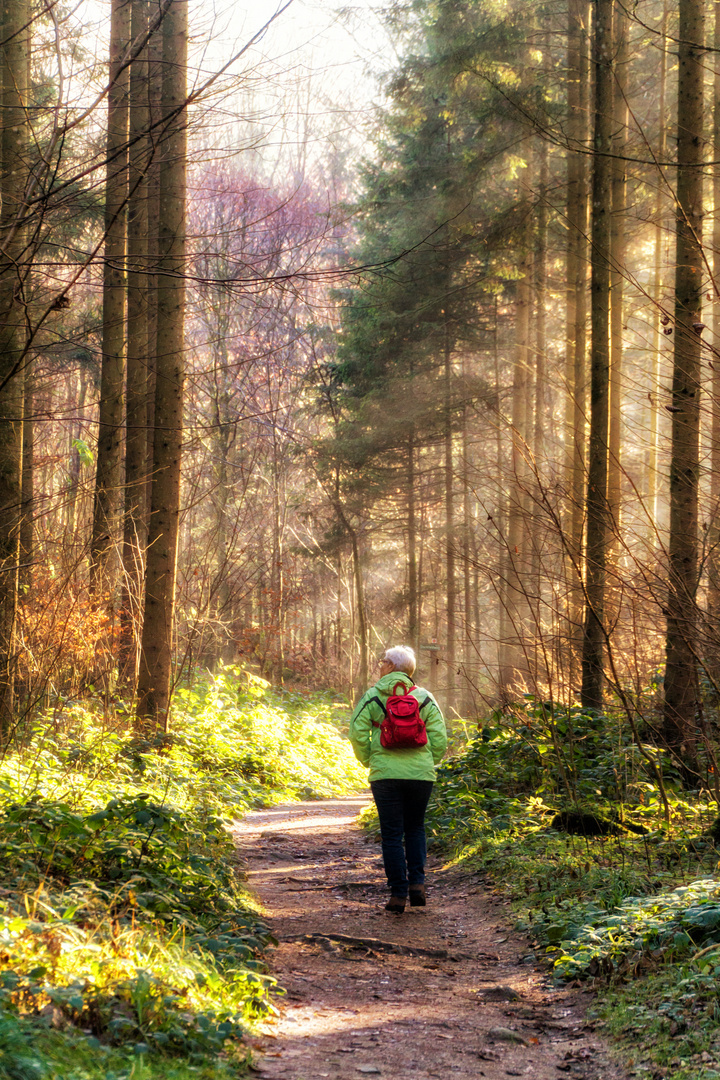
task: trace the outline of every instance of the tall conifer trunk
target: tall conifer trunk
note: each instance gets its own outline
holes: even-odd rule
[[[148,44],[133,60],[130,74],[129,155],[129,186],[127,228],[127,354],[124,518],[123,541],[123,584],[121,670],[124,683],[133,693],[137,676],[137,652],[141,622],[141,586],[147,538],[146,480],[150,471],[147,450],[147,405],[149,354],[148,322],[149,284],[148,236],[151,230],[148,209],[148,173],[153,157],[152,134],[149,129]],[[134,43],[147,36],[150,16],[150,0],[132,0],[132,38]]]
[[[497,610],[498,633],[497,638],[497,685],[501,701],[505,696],[505,679],[507,674],[508,646],[510,635],[509,604],[509,537],[507,531],[506,497],[507,479],[506,475],[502,416],[500,404],[501,383],[499,345],[499,325],[498,300],[496,295],[494,301],[493,334],[493,354],[494,390],[496,397],[496,432],[495,445],[497,497],[495,503],[494,520],[495,530],[499,543],[497,563],[497,581],[495,588],[498,603]],[[479,627],[479,597],[476,590],[475,602],[476,606],[475,625]]]
[[[656,178],[653,295],[656,307],[653,340],[653,356],[650,398],[650,442],[648,460],[648,513],[650,518],[651,532],[659,531],[659,472],[658,467],[661,363],[662,343],[665,337],[660,321],[660,307],[662,300],[662,273],[667,211],[667,193],[664,174]],[[659,133],[657,156],[659,162],[665,162],[667,154],[667,130],[665,116],[667,73],[668,62],[667,49],[668,0],[664,1],[661,19],[660,35],[661,45],[661,61],[659,87]]]
[[[477,628],[473,626],[472,583],[473,561],[471,557],[471,540],[473,533],[471,522],[470,493],[470,445],[468,425],[468,407],[464,404],[462,415],[462,489],[463,509],[462,532],[463,584],[463,640],[464,644],[463,655],[462,714],[466,717],[470,716],[474,706],[474,695],[473,688],[476,654],[474,643],[474,634]]]
[[[131,30],[131,0],[112,0],[111,12],[108,108],[106,147],[107,159],[105,193],[103,284],[103,334],[98,437],[91,551],[91,580],[96,593],[109,599],[116,586],[120,537],[120,512],[122,497],[122,466],[125,347],[125,282],[127,173],[129,68],[126,62]]]
[[[629,116],[627,103],[628,19],[622,4],[616,2],[614,14],[615,60],[614,100],[614,119],[615,135],[613,141],[614,158],[612,164],[611,283],[610,382],[609,417],[608,497],[608,517],[610,530],[609,547],[615,562],[618,557],[621,532],[621,517],[622,463],[621,459],[622,425],[621,405],[622,399],[624,296],[627,246],[626,238],[627,230],[627,167],[624,158]]]
[[[153,457],[154,430],[153,423],[155,400],[158,304],[158,265],[160,253],[158,224],[160,213],[160,178],[162,154],[161,141],[162,121],[163,39],[162,24],[150,36],[148,44],[148,120],[151,148],[146,180],[147,188],[147,209],[149,225],[147,237],[147,297],[148,366],[146,374],[146,402],[145,423],[147,447],[146,491],[144,501],[146,511],[145,534],[147,535],[152,494],[152,471],[150,467]],[[162,0],[165,6],[170,0]]]
[[[0,32],[0,63],[2,67],[2,160],[0,226],[0,742],[5,743],[12,730],[14,702],[17,603],[18,595],[22,488],[22,418],[26,336],[23,294],[26,275],[25,230],[25,194],[28,177],[28,150],[29,129],[26,114],[30,9],[26,0],[3,0]]]
[[[444,378],[445,412],[444,463],[445,529],[446,555],[445,559],[446,581],[446,677],[447,681],[446,704],[448,708],[455,705],[456,669],[456,601],[454,481],[453,442],[451,413],[452,377],[452,354],[448,311],[446,311],[444,330]]]
[[[698,701],[696,596],[698,568],[698,513],[702,292],[702,195],[704,11],[702,0],[679,0],[678,53],[678,128],[674,362],[672,392],[672,441],[670,475],[670,524],[665,687],[663,733],[667,742],[683,759],[690,769],[694,767],[696,742],[695,729]]]
[[[589,92],[589,38],[590,8],[587,0],[570,0],[568,11],[568,86],[567,95],[569,148],[567,162],[566,330],[565,377],[567,389],[565,416],[565,484],[569,499],[565,516],[566,546],[566,571],[568,583],[568,611],[567,630],[568,646],[567,669],[568,685],[573,688],[579,684],[579,670],[582,647],[582,560],[584,513],[586,399],[586,363],[588,184],[587,157],[581,150],[587,147],[589,130],[588,118]]]
[[[548,261],[548,220],[547,197],[548,175],[548,146],[546,140],[541,139],[538,149],[538,159],[539,200],[537,208],[537,236],[534,272],[535,286],[536,319],[535,328],[535,412],[534,419],[533,452],[536,468],[540,470],[545,460],[546,383],[547,321],[546,312]]]
[[[408,440],[407,459],[407,510],[408,532],[408,634],[410,643],[418,656],[420,630],[419,623],[417,549],[417,536],[415,482],[415,448],[414,429],[412,429]]]
[[[713,360],[711,387],[711,427],[710,524],[708,538],[708,614],[709,644],[707,652],[707,659],[710,675],[715,685],[720,685],[720,361],[716,356]],[[720,281],[720,169],[716,166],[713,171],[713,272],[716,290],[712,324],[714,349],[720,351],[720,298],[717,293]],[[714,0],[714,40],[715,56],[713,130],[713,160],[720,161],[720,0]]]
[[[33,567],[35,552],[35,391],[34,371],[35,364],[29,355],[26,359],[24,379],[22,434],[22,498],[20,532],[20,554],[19,581],[22,591],[27,593],[31,587],[34,578]]]
[[[502,700],[513,700],[527,689],[529,675],[526,657],[526,634],[528,618],[527,587],[527,526],[526,507],[528,442],[530,418],[528,406],[529,360],[529,332],[530,322],[532,257],[528,243],[520,267],[520,276],[516,284],[515,321],[515,354],[513,368],[512,413],[512,452],[507,515],[507,539],[505,569],[505,624],[507,635],[501,643],[500,692]]]
[[[547,318],[546,314],[548,261],[548,143],[542,138],[537,149],[538,193],[539,199],[536,210],[536,239],[534,264],[535,332],[534,366],[535,371],[534,420],[532,440],[533,466],[539,488],[544,488],[548,479],[546,465],[546,416],[547,382],[546,366],[547,356]],[[531,570],[529,581],[532,593],[534,643],[533,648],[533,677],[536,688],[546,678],[544,652],[542,645],[543,625],[543,553],[545,534],[545,522],[542,510],[542,494],[539,489],[535,503],[536,510],[532,511]]]
[[[586,591],[583,645],[581,702],[586,707],[601,708],[603,701],[606,566],[608,533],[607,482],[609,401],[610,330],[610,276],[609,257],[611,233],[613,104],[613,0],[595,0],[594,58],[595,78],[594,142],[591,219],[591,407],[587,502]]]
[[[183,423],[185,276],[186,266],[186,133],[188,0],[172,0],[163,19],[163,74],[162,85],[163,139],[160,189],[156,385],[155,391],[152,494],[145,588],[144,619],[138,689],[138,715],[158,729],[166,727],[169,713],[172,677],[173,631],[180,502],[181,454]]]

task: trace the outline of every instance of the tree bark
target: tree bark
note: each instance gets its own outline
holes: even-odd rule
[[[34,362],[27,356],[24,378],[22,435],[22,497],[20,531],[19,584],[23,593],[27,594],[33,586],[33,562],[35,555],[35,405]]]
[[[628,22],[624,7],[616,1],[614,12],[615,66],[614,93],[614,127],[612,177],[612,202],[610,272],[611,304],[609,432],[608,481],[608,520],[611,533],[609,549],[615,561],[618,557],[621,532],[621,486],[622,464],[621,458],[622,426],[621,404],[622,398],[624,285],[627,249],[627,193],[627,167],[624,159],[629,119],[627,100]]]
[[[463,584],[463,627],[464,631],[462,701],[462,715],[468,717],[472,714],[475,705],[473,687],[477,680],[474,676],[477,651],[474,642],[472,608],[472,581],[473,561],[471,557],[471,540],[472,534],[470,496],[470,445],[468,425],[468,407],[464,403],[462,415],[462,487],[463,509],[462,532]]]
[[[538,202],[536,210],[536,238],[534,262],[535,331],[534,367],[535,371],[534,420],[532,441],[533,453],[533,467],[538,489],[535,502],[536,509],[532,510],[531,571],[529,577],[532,593],[533,657],[532,662],[533,680],[536,687],[547,678],[541,642],[543,610],[543,553],[545,526],[545,516],[542,510],[542,489],[548,478],[546,468],[545,434],[547,385],[546,380],[547,324],[548,227],[547,189],[548,185],[548,147],[545,139],[541,139],[537,151],[538,189]]]
[[[526,691],[529,677],[526,655],[526,634],[528,618],[527,589],[527,517],[526,512],[527,462],[530,420],[528,394],[530,350],[528,346],[530,321],[532,256],[528,244],[520,265],[520,277],[516,285],[515,320],[515,354],[513,370],[511,478],[509,485],[505,581],[505,621],[507,636],[501,644],[500,687],[501,700],[510,702]]]
[[[415,454],[414,433],[412,429],[408,441],[407,476],[408,553],[408,632],[409,642],[419,657],[420,632],[418,612],[417,534],[415,492]]]
[[[498,603],[497,612],[497,686],[500,699],[504,700],[508,658],[508,644],[510,636],[509,603],[509,538],[507,534],[506,493],[507,488],[503,428],[503,419],[500,406],[501,384],[499,345],[499,325],[498,300],[496,295],[494,302],[493,333],[493,354],[494,388],[496,399],[496,428],[495,449],[497,480],[497,496],[495,506],[495,530],[499,543],[497,566],[497,583],[495,589]],[[476,590],[476,606],[475,625],[479,627],[479,596]]]
[[[448,316],[445,312],[444,353],[445,433],[444,442],[444,472],[445,528],[446,615],[446,705],[448,709],[455,705],[456,667],[456,611],[454,487],[453,442],[451,410],[452,380],[452,354]]]
[[[547,255],[548,241],[548,217],[547,198],[548,176],[548,145],[546,139],[541,139],[538,148],[538,166],[539,198],[536,215],[537,231],[534,272],[536,313],[535,318],[535,399],[533,445],[533,453],[536,469],[540,470],[545,460],[546,383],[547,321],[546,311],[548,263]]]
[[[156,391],[155,395],[152,494],[145,588],[144,619],[138,689],[138,715],[157,730],[167,728],[171,699],[174,605],[180,501],[181,455],[183,424],[185,274],[186,239],[185,210],[186,205],[187,77],[188,0],[172,0],[163,19],[163,71],[162,90],[163,140],[160,182]]]
[[[659,533],[659,473],[658,468],[659,446],[659,408],[662,344],[664,337],[660,321],[660,306],[662,302],[662,270],[665,241],[665,231],[667,196],[663,173],[658,177],[655,204],[655,236],[653,292],[656,307],[653,340],[653,359],[650,398],[650,443],[648,459],[648,513],[650,518],[651,532]],[[661,60],[659,90],[659,135],[657,151],[658,162],[665,162],[667,154],[667,131],[665,119],[665,110],[668,61],[667,54],[668,0],[664,1],[661,22],[660,34],[661,42]],[[716,169],[715,176],[719,175]]]
[[[146,373],[146,415],[145,424],[147,445],[146,460],[151,464],[153,457],[154,433],[153,422],[155,403],[157,338],[159,282],[157,271],[160,253],[158,224],[160,216],[160,179],[162,152],[161,143],[162,124],[163,40],[162,25],[151,34],[148,44],[148,120],[151,148],[146,179],[148,216],[147,253],[148,272],[147,279],[148,298],[147,324],[148,342],[147,349],[148,365]],[[149,467],[146,472],[146,490],[144,502],[146,513],[145,531],[147,535],[152,494],[152,471]]]
[[[695,724],[698,703],[696,594],[698,571],[698,505],[702,295],[703,78],[704,12],[702,0],[679,0],[678,53],[678,148],[675,295],[675,333],[672,396],[672,432],[670,478],[670,523],[665,690],[662,733],[669,746],[684,760],[689,769],[694,768],[696,744]]]
[[[28,178],[28,150],[29,128],[26,114],[30,11],[27,0],[3,0],[0,33],[0,62],[2,66],[2,174],[0,180],[0,381],[0,547],[0,742],[6,743],[13,725],[22,487],[23,391],[26,344],[26,317],[24,287],[27,274],[24,227],[26,186]]]
[[[96,596],[110,600],[117,584],[118,556],[120,541],[120,513],[122,494],[123,397],[125,338],[125,281],[127,177],[129,68],[125,62],[131,31],[131,0],[113,0],[111,10],[109,81],[106,150],[107,158],[105,192],[104,230],[102,355],[98,437],[91,551],[91,583]]]
[[[708,646],[706,651],[709,674],[716,686],[720,686],[720,433],[720,361],[714,357],[711,382],[711,411],[710,522],[708,536]],[[720,168],[714,167],[713,174],[713,270],[715,292],[712,324],[714,349],[720,351],[720,310],[718,292],[720,280]],[[714,42],[715,54],[713,136],[713,158],[716,162],[720,153],[720,63],[717,56],[720,46],[720,0],[714,0]]]
[[[132,695],[135,691],[141,620],[141,588],[147,539],[147,519],[146,494],[149,469],[147,430],[147,403],[149,356],[148,320],[149,282],[148,239],[150,222],[148,212],[148,175],[153,153],[149,121],[148,45],[132,61],[129,88],[129,138],[127,240],[127,353],[124,516],[123,541],[123,598],[121,618],[121,678]],[[131,34],[133,42],[147,36],[150,16],[150,0],[132,0]]]
[[[587,500],[586,590],[583,644],[581,701],[584,707],[600,709],[603,703],[606,565],[608,533],[607,478],[608,449],[610,335],[610,272],[609,259],[611,232],[612,188],[613,83],[613,0],[595,0],[595,20],[593,57],[595,74],[594,144],[591,221],[592,248],[591,259],[591,404]]]
[[[568,611],[567,632],[568,646],[567,669],[568,685],[573,688],[579,683],[580,658],[582,649],[582,567],[584,519],[586,396],[587,373],[586,369],[588,182],[586,155],[580,151],[587,147],[589,132],[589,40],[590,8],[587,0],[570,0],[568,11],[568,84],[567,95],[569,148],[567,162],[566,330],[565,371],[567,391],[565,415],[565,470],[568,504],[565,516],[566,544],[566,571],[568,583]]]

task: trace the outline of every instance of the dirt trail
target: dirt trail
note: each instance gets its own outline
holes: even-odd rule
[[[538,1080],[567,1076],[595,1080],[622,1080],[627,1074],[611,1063],[585,1012],[593,999],[587,992],[550,989],[523,938],[507,930],[504,901],[493,896],[481,878],[456,871],[446,872],[431,860],[428,882],[428,908],[409,909],[401,917],[383,912],[386,892],[379,847],[366,839],[354,821],[367,799],[355,797],[322,802],[299,803],[251,813],[235,826],[236,841],[253,891],[260,897],[280,946],[271,955],[272,970],[288,994],[278,999],[279,1017],[255,1043],[257,1073],[280,1080],[358,1079],[364,1075],[390,1076],[404,1080],[446,1076],[497,1079],[522,1075]],[[384,944],[366,945],[342,939],[377,939]]]

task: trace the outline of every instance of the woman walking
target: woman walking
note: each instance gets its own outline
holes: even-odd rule
[[[357,759],[369,768],[369,781],[379,815],[383,861],[391,895],[384,909],[399,914],[403,912],[409,895],[411,907],[426,905],[425,878],[426,847],[425,814],[435,777],[435,766],[441,760],[447,745],[446,728],[442,713],[432,694],[412,683],[416,664],[414,651],[405,645],[387,649],[380,663],[380,678],[363,696],[353,713],[350,723],[350,740]]]

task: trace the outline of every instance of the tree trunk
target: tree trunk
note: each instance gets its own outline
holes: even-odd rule
[[[146,179],[148,216],[150,225],[147,236],[147,255],[148,273],[147,278],[148,300],[147,323],[148,343],[147,347],[148,367],[146,373],[146,415],[145,424],[147,445],[146,460],[149,464],[153,458],[154,432],[153,422],[155,401],[157,337],[159,282],[157,271],[160,253],[158,224],[160,215],[160,179],[162,152],[161,141],[162,128],[163,32],[161,24],[151,35],[148,44],[148,120],[151,148]],[[152,471],[149,467],[146,472],[146,490],[144,502],[146,513],[145,533],[147,534],[152,496]]]
[[[495,448],[497,479],[497,497],[495,507],[495,532],[498,538],[497,581],[495,589],[498,602],[497,671],[497,686],[501,701],[506,697],[504,680],[508,665],[508,644],[510,636],[509,603],[509,539],[507,533],[505,456],[503,433],[503,419],[500,406],[501,383],[498,326],[498,300],[496,295],[494,302],[493,341],[493,357],[496,403],[496,429]],[[480,626],[478,607],[480,598],[476,589],[476,606],[475,625]]]
[[[675,331],[672,397],[672,431],[670,481],[670,523],[665,690],[663,733],[668,745],[676,751],[690,769],[694,768],[696,740],[695,729],[698,700],[696,594],[698,570],[698,515],[699,443],[702,295],[702,198],[704,10],[702,0],[679,0],[678,153],[675,295]]]
[[[475,704],[473,686],[478,681],[474,678],[477,652],[473,638],[472,611],[472,579],[473,561],[471,557],[471,538],[472,534],[470,500],[470,448],[468,426],[468,407],[464,404],[462,416],[462,481],[463,511],[462,530],[464,642],[463,657],[463,674],[462,715],[468,717],[473,713]]]
[[[283,508],[285,504],[282,488],[282,469],[277,434],[277,418],[274,420],[274,439],[272,453],[272,551],[271,558],[270,591],[272,610],[273,637],[272,662],[273,679],[279,686],[283,684],[285,645],[284,611],[285,605],[284,591]]]
[[[583,644],[581,701],[583,706],[600,709],[603,703],[603,679],[606,564],[608,533],[607,482],[609,399],[610,271],[609,262],[612,198],[613,76],[613,0],[595,0],[594,62],[595,74],[594,147],[592,189],[591,320],[591,405],[587,503],[586,594]]]
[[[417,535],[415,493],[415,455],[414,434],[411,430],[408,442],[407,493],[408,537],[408,636],[410,644],[419,657],[420,632],[418,613]]]
[[[613,106],[615,134],[613,141],[612,188],[611,252],[610,256],[611,274],[610,389],[609,415],[608,497],[609,551],[617,561],[621,534],[621,454],[622,426],[621,405],[622,397],[624,290],[627,244],[626,240],[627,226],[626,213],[627,167],[624,158],[629,117],[626,94],[628,55],[628,20],[622,3],[615,2],[614,15],[615,59],[614,102]]]
[[[527,690],[529,675],[526,656],[526,634],[528,618],[527,589],[527,531],[526,508],[528,439],[530,418],[528,414],[529,350],[528,344],[530,320],[532,257],[528,246],[520,264],[520,277],[516,284],[515,323],[515,356],[513,368],[512,445],[511,473],[508,498],[508,517],[505,580],[505,604],[507,636],[502,643],[502,658],[500,672],[500,687],[501,701],[511,701]]]
[[[22,498],[20,532],[20,552],[19,583],[22,591],[27,594],[33,586],[33,563],[35,556],[35,403],[34,362],[28,356],[26,363],[24,382],[22,433]]]
[[[541,138],[537,153],[538,183],[539,199],[536,212],[536,239],[534,267],[535,319],[535,386],[533,444],[533,463],[538,489],[542,488],[547,479],[545,467],[546,381],[547,323],[546,310],[548,262],[548,221],[547,198],[548,176],[548,149],[546,140]],[[543,608],[543,545],[545,525],[541,491],[538,490],[532,524],[532,571],[530,576],[533,614],[532,619],[534,637],[532,666],[534,686],[546,680],[547,673],[540,670],[545,667],[541,643]]]
[[[29,129],[26,115],[30,9],[26,0],[3,0],[0,34],[0,61],[2,65],[2,174],[0,180],[0,590],[0,743],[5,744],[12,730],[16,657],[16,623],[18,598],[22,484],[23,390],[26,342],[24,287],[27,272],[24,233],[25,193],[28,176],[28,147]]]
[[[129,67],[120,65],[126,57],[131,31],[131,0],[111,0],[110,59],[106,150],[107,160],[105,189],[102,358],[95,488],[91,545],[91,583],[97,596],[110,600],[116,587],[120,538],[120,513],[122,493],[122,444],[125,331],[125,280],[127,175]]]
[[[147,538],[147,509],[145,502],[149,464],[147,448],[147,375],[149,364],[148,316],[149,282],[148,238],[149,228],[147,176],[152,154],[152,144],[149,127],[148,45],[133,60],[130,73],[129,160],[129,185],[127,227],[127,295],[128,299],[124,519],[123,540],[123,600],[121,618],[121,677],[129,692],[134,695],[137,676],[137,665],[141,620],[141,587]],[[149,0],[132,0],[132,42],[147,36],[150,14]]]
[[[586,399],[586,364],[588,184],[586,155],[580,151],[588,144],[589,80],[590,70],[588,57],[590,10],[587,0],[570,0],[568,30],[568,87],[567,94],[569,149],[567,163],[566,330],[566,352],[565,473],[569,504],[565,516],[568,593],[568,685],[573,688],[578,684],[582,639],[582,560],[584,513]]]
[[[720,168],[714,167],[713,174],[713,270],[715,292],[712,325],[714,346],[716,353],[713,363],[711,385],[711,412],[710,523],[708,537],[708,646],[706,652],[709,674],[716,687],[720,686],[720,362],[717,357],[720,346],[720,311],[718,289],[720,281]],[[714,11],[714,40],[715,56],[713,138],[713,160],[719,160],[720,150],[720,63],[717,56],[720,51],[720,0],[715,0]]]
[[[650,398],[650,443],[648,459],[648,484],[647,509],[650,519],[651,532],[659,533],[659,471],[658,467],[660,390],[662,344],[665,336],[662,332],[660,309],[662,301],[662,270],[665,241],[665,230],[667,195],[663,174],[657,178],[655,206],[655,237],[653,294],[656,306],[655,311],[653,341],[653,359]],[[665,119],[665,111],[667,72],[667,46],[668,0],[664,1],[660,31],[661,45],[661,59],[659,93],[659,112],[660,120],[657,153],[658,161],[665,162],[667,155],[667,131]],[[720,174],[715,170],[716,182]],[[715,274],[717,281],[717,268]]]
[[[541,139],[538,150],[538,158],[539,200],[537,208],[537,233],[534,271],[536,312],[535,319],[535,408],[533,442],[533,454],[536,467],[539,471],[545,461],[546,383],[547,324],[546,309],[548,264],[547,257],[548,227],[547,193],[548,179],[548,146],[546,140]]]
[[[163,21],[163,76],[162,85],[163,141],[160,186],[156,384],[155,396],[152,494],[145,588],[144,620],[138,690],[138,717],[147,719],[156,730],[167,727],[171,693],[175,588],[180,500],[181,454],[183,423],[185,274],[186,134],[188,0],[172,0]]]
[[[359,640],[360,661],[356,682],[358,697],[367,689],[369,677],[368,666],[368,644],[367,621],[359,546],[356,531],[351,528],[350,533],[352,548],[352,557],[355,604],[354,610],[356,614]]]
[[[453,446],[451,407],[452,383],[452,354],[448,316],[446,311],[445,318],[444,349],[444,379],[445,411],[444,465],[445,527],[446,617],[446,706],[448,710],[455,705],[456,667],[456,609],[454,487]]]

